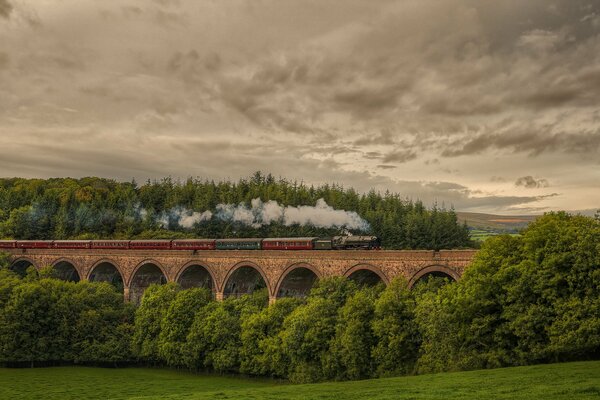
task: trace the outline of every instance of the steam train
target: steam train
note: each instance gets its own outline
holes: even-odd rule
[[[338,250],[361,249],[373,250],[381,248],[381,242],[377,236],[335,236],[331,238],[308,237],[286,238],[248,238],[226,239],[187,239],[165,240],[54,240],[50,241],[34,240],[0,240],[0,249],[103,249],[126,250],[190,250],[194,251],[201,250]]]

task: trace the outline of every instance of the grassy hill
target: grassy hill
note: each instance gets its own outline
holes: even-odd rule
[[[317,384],[291,385],[268,380],[191,374],[169,370],[136,368],[110,369],[79,367],[65,367],[30,369],[0,369],[0,399],[117,399],[121,400],[140,399],[271,399],[275,400],[314,399],[415,399],[511,399],[598,399],[600,395],[600,361],[557,364],[392,378],[349,382],[337,382]]]
[[[501,234],[515,234],[537,218],[538,217],[533,215],[513,216],[505,216],[492,214],[463,212],[457,212],[457,216],[460,223],[466,222],[469,228],[470,236],[472,239],[481,241],[490,236]]]

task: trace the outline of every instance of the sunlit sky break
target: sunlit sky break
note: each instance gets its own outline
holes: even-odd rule
[[[600,0],[522,0],[282,1],[118,0],[0,0],[0,176],[42,177],[95,176],[141,181],[168,176],[183,178],[237,179],[258,170],[309,183],[335,182],[361,190],[396,191],[409,198],[452,205],[458,210],[516,214],[538,213],[554,209],[585,210],[600,208]]]

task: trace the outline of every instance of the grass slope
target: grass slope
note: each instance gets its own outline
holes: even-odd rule
[[[466,222],[468,226],[474,229],[493,230],[499,232],[514,232],[524,228],[531,222],[535,220],[538,216],[531,215],[515,216],[505,216],[492,214],[463,212],[457,212],[457,217],[460,223]]]
[[[320,399],[463,399],[593,399],[600,399],[600,361],[545,365],[382,379],[302,385],[279,384],[273,381],[201,375],[158,369],[129,368],[125,369],[108,369],[77,367],[66,367],[31,369],[0,369],[0,399],[165,399],[263,399],[267,400]]]

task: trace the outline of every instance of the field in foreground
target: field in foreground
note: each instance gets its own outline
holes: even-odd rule
[[[394,399],[479,399],[483,398],[508,399],[598,399],[600,395],[600,362],[577,362],[571,363],[428,375],[349,382],[341,382],[305,385],[279,384],[273,381],[198,375],[168,370],[135,368],[117,369],[107,369],[80,367],[65,367],[30,369],[0,369],[0,399],[204,399]]]

